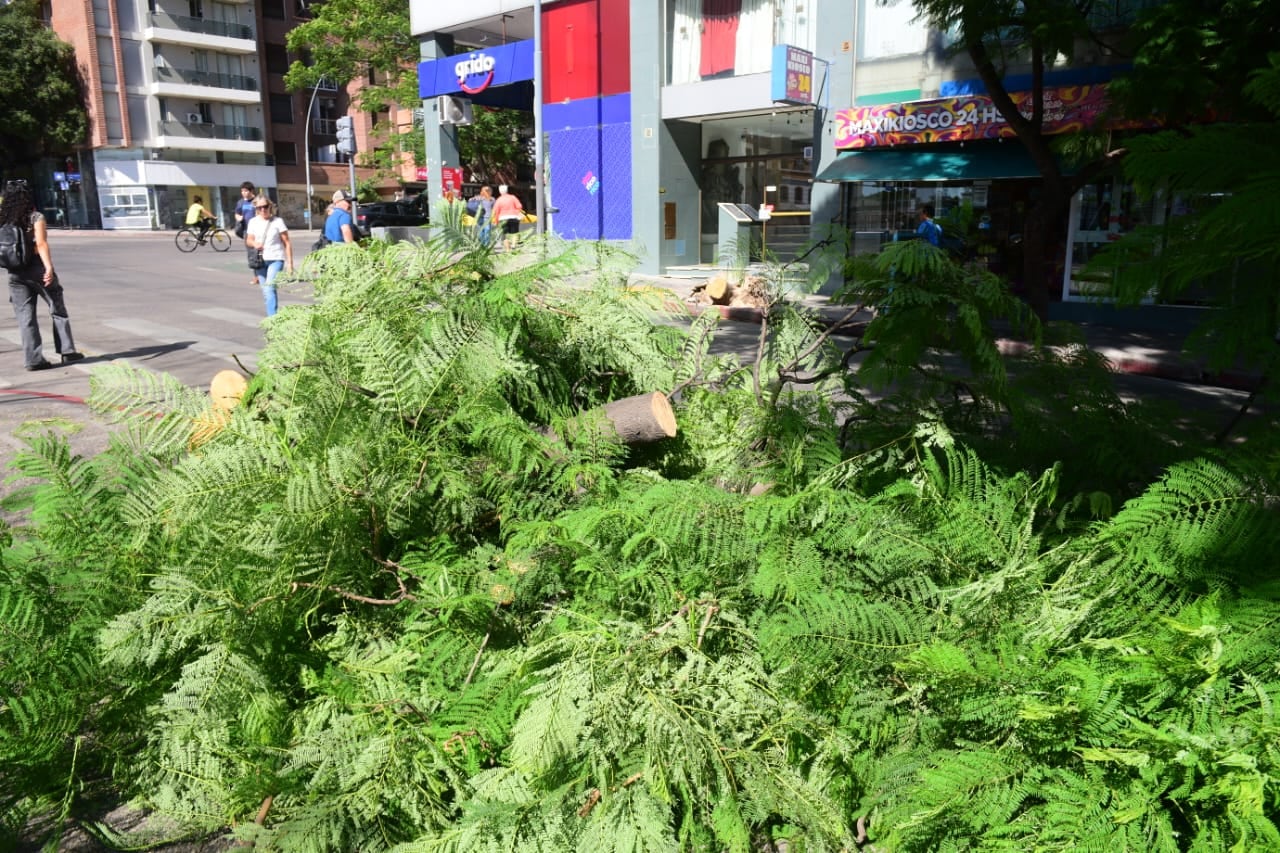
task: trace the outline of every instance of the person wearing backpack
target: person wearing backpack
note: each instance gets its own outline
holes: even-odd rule
[[[0,232],[21,234],[17,250],[22,257],[10,259],[5,251],[4,265],[8,271],[10,299],[21,335],[25,367],[28,371],[49,369],[56,366],[44,357],[37,313],[37,301],[42,299],[48,304],[53,323],[54,346],[64,365],[84,359],[84,354],[76,350],[61,286],[52,264],[46,219],[36,207],[32,192],[26,181],[19,180],[6,183],[0,210]]]
[[[478,235],[480,242],[484,245],[489,245],[492,222],[492,213],[495,200],[490,186],[484,184],[477,195],[470,200],[475,203],[475,210],[469,210],[475,219],[479,231]]]

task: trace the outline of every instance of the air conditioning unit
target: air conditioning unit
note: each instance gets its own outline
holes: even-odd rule
[[[203,124],[203,118],[201,114],[196,112],[186,114],[186,123],[191,124]]]
[[[446,95],[441,95],[438,100],[438,111],[441,124],[462,125],[470,125],[473,119],[472,103],[469,99]]]

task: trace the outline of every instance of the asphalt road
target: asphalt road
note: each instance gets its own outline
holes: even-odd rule
[[[90,455],[106,445],[109,427],[89,414],[82,401],[89,395],[91,373],[97,366],[114,361],[172,375],[189,386],[206,388],[217,371],[243,365],[252,370],[262,345],[265,314],[260,289],[251,283],[241,241],[235,240],[231,249],[221,254],[206,245],[187,255],[176,249],[173,232],[118,232],[53,230],[50,234],[52,257],[62,283],[76,346],[87,358],[74,364],[36,372],[24,370],[20,335],[10,308],[0,309],[0,477],[13,453],[25,444],[22,436],[54,429],[70,436],[73,452]],[[47,305],[38,308],[46,359],[57,363]],[[299,264],[317,235],[306,230],[295,232],[295,261]],[[281,305],[307,300],[305,292],[280,292]]]

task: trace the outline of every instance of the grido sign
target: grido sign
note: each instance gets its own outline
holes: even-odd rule
[[[496,61],[494,57],[484,53],[472,53],[466,58],[455,62],[454,69],[460,90],[469,94],[476,94],[486,89],[493,81]]]

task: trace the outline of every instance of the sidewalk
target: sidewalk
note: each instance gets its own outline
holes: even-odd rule
[[[1173,328],[1161,330],[1128,328],[1096,322],[1077,322],[1087,347],[1105,358],[1118,373],[1249,392],[1257,387],[1261,377],[1247,371],[1210,371],[1202,361],[1185,353],[1186,331]],[[630,278],[631,285],[670,289],[678,302],[694,313],[716,309],[724,320],[757,324],[761,322],[761,310],[753,308],[693,304],[689,300],[696,288],[706,284],[706,279],[634,274]],[[844,323],[833,331],[833,335],[860,335],[872,317],[867,311],[848,319],[850,307],[833,304],[826,295],[806,295],[796,300],[828,328]],[[1002,354],[1013,358],[1031,352],[1031,346],[1027,341],[999,336],[996,343]]]

